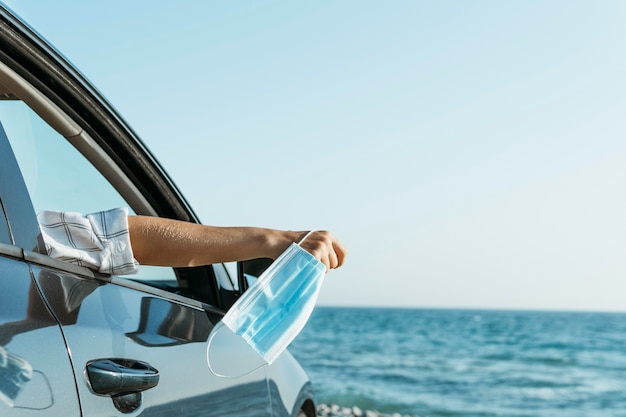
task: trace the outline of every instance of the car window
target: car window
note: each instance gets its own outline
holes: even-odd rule
[[[132,209],[117,191],[83,155],[79,152],[61,135],[52,128],[24,103],[18,100],[0,100],[0,118],[21,170],[34,207],[37,212],[44,210],[58,210],[79,212],[85,214],[120,207],[128,207],[132,214]],[[142,266],[138,275],[131,278],[149,281],[176,281],[175,274],[172,268]],[[0,238],[2,235],[2,228],[0,224]]]

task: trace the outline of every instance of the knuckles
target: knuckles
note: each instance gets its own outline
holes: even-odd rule
[[[335,240],[333,236],[330,232],[322,230],[323,231],[317,231],[304,241],[302,246],[316,258],[326,265],[327,269],[331,269],[338,266],[337,259],[337,255],[334,251],[334,246]]]

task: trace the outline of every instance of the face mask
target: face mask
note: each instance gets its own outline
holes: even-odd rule
[[[271,364],[286,348],[300,332],[308,320],[314,308],[325,274],[325,266],[308,252],[299,246],[308,234],[298,244],[294,243],[278,257],[258,279],[237,301],[222,319],[221,323],[246,341],[250,347],[260,355],[267,364]]]

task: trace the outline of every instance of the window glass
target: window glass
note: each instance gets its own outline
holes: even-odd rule
[[[229,274],[230,265],[231,267],[236,268],[236,263],[232,262],[226,265],[222,264],[218,264],[214,265],[214,271],[217,283],[220,288],[228,289],[229,291],[233,291],[238,289],[237,281],[232,279],[231,277],[236,277],[236,269],[233,275]]]
[[[36,211],[49,210],[76,211],[85,214],[120,207],[129,207],[126,202],[109,182],[63,137],[54,130],[24,103],[20,101],[0,101],[0,118],[19,164],[34,207]],[[171,268],[141,266],[139,274],[131,277],[146,280],[175,280],[175,274]]]

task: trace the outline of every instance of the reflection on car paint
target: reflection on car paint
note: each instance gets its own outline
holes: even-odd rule
[[[126,333],[129,338],[144,346],[169,346],[193,342],[203,342],[207,340],[212,327],[208,321],[201,319],[206,314],[202,311],[194,310],[159,298],[149,297],[142,297],[141,304],[140,321],[137,331]]]
[[[20,357],[9,352],[2,346],[0,346],[0,399],[10,406],[15,406],[13,402],[26,383],[31,380],[33,373],[33,369],[29,362]]]
[[[267,382],[262,380],[235,386],[190,398],[144,409],[141,417],[170,417],[177,414],[181,409],[185,409],[185,415],[209,417],[259,417],[259,412],[264,409],[264,415],[271,415],[270,405],[260,393],[267,393]],[[236,403],[232,400],[236,398]]]
[[[127,311],[118,291],[107,291],[105,305],[115,304],[116,308],[108,308],[104,311],[106,319],[113,328],[117,328],[129,318],[140,317],[137,331],[124,333],[132,340],[144,346],[170,346],[194,342],[205,342],[213,326],[207,319],[207,313],[203,311],[189,308],[183,306],[161,298],[151,297],[142,297],[140,310],[138,315]],[[106,284],[97,280],[81,279],[66,275],[60,275],[48,270],[41,270],[39,276],[38,281],[46,298],[58,320],[63,325],[71,325],[76,323],[82,303],[97,288]],[[105,295],[100,292],[100,298]]]
[[[258,417],[259,410],[265,403],[259,401],[259,392],[266,390],[268,383],[272,401],[270,406],[271,410],[267,409],[267,414],[277,417],[292,417],[297,410],[289,410],[282,400],[278,386],[274,379],[267,382],[260,381],[244,384],[188,399],[182,401],[174,402],[155,407],[147,408],[142,412],[142,417],[170,417],[183,407],[188,414],[206,417]],[[299,392],[297,404],[301,404],[308,398],[312,398],[312,387],[308,381]],[[236,408],[232,399],[237,398]]]
[[[290,410],[284,403],[277,383],[271,378],[268,383],[272,407],[272,417],[290,417],[294,415],[297,410]],[[307,381],[303,386],[297,396],[295,403],[299,405],[304,403],[308,399],[314,397],[311,383]]]
[[[54,400],[49,380],[43,372],[34,369],[28,361],[8,351],[2,346],[0,346],[0,400],[10,407],[19,409],[38,410],[48,409],[54,404]],[[29,384],[30,391],[42,393],[49,392],[49,400],[45,402],[45,398],[40,395],[27,395],[31,403],[25,404],[16,403],[19,394]],[[39,404],[33,404],[34,397],[44,401]],[[41,378],[32,378],[37,375]]]
[[[34,369],[29,359],[24,357],[24,352],[32,352],[32,350],[20,350],[19,344],[12,343],[17,336],[24,334],[28,334],[40,329],[56,325],[56,323],[50,315],[36,287],[28,275],[17,273],[13,276],[2,276],[5,291],[0,299],[0,415],[3,415],[2,408],[7,406],[15,409],[42,410],[48,409],[54,405],[54,397],[49,380],[45,373],[40,370]],[[18,353],[14,352],[17,348]]]
[[[89,296],[95,289],[102,285],[100,282],[93,280],[72,278],[68,276],[56,274],[48,270],[41,270],[38,275],[38,283],[59,323],[63,325],[68,325],[75,324],[79,313],[80,308],[85,298]]]

